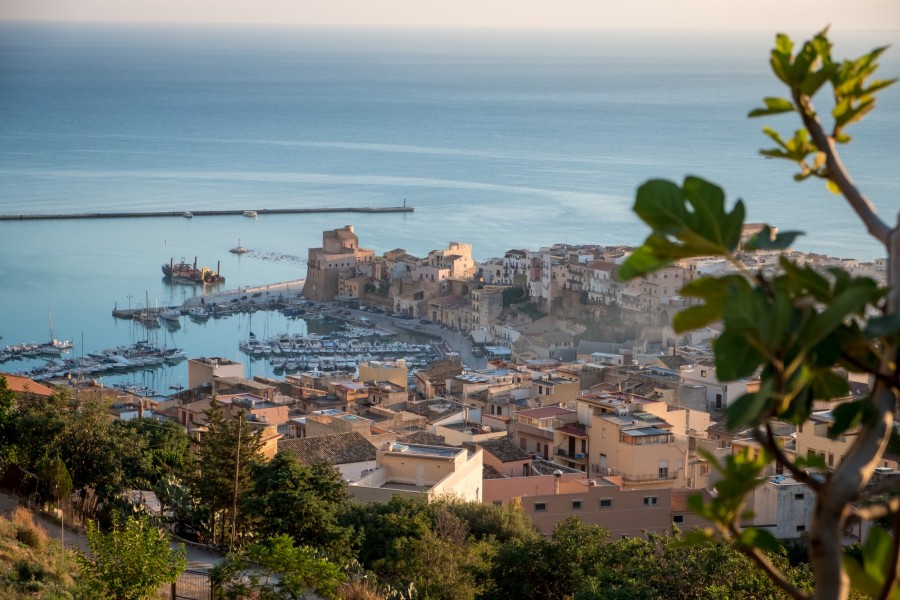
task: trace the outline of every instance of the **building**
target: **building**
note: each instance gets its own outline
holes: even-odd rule
[[[342,228],[323,232],[323,246],[319,248],[310,248],[308,252],[308,269],[303,291],[304,296],[313,302],[323,302],[332,300],[341,294],[340,282],[343,276],[347,288],[347,282],[360,275],[365,274],[371,275],[371,269],[374,259],[374,250],[359,248],[359,240],[351,224]]]
[[[348,486],[349,491],[357,502],[386,502],[396,495],[432,500],[443,497],[453,497],[468,501],[481,502],[483,482],[482,472],[483,466],[481,450],[471,452],[463,448],[395,443],[385,443],[383,448],[377,451],[376,468]]]
[[[520,502],[525,513],[544,535],[551,535],[557,523],[574,515],[586,524],[602,526],[608,530],[613,538],[626,537],[643,537],[649,532],[668,532],[674,524],[685,530],[704,525],[704,521],[688,511],[686,499],[694,491],[665,489],[628,490],[609,479],[587,480],[582,473],[561,472],[523,477],[506,477],[486,479],[484,483],[484,502],[504,506],[515,499]]]
[[[362,382],[379,381],[389,382],[404,389],[408,387],[409,370],[405,360],[394,360],[374,361],[361,362],[358,366],[359,375],[358,380]]]
[[[360,433],[354,431],[312,437],[280,440],[278,444],[278,452],[290,452],[296,455],[300,462],[307,465],[328,464],[335,466],[341,473],[344,479],[349,482],[358,480],[365,471],[375,466],[376,448]]]
[[[221,377],[244,378],[244,365],[238,362],[232,361],[226,358],[218,357],[190,359],[188,361],[188,387],[192,389],[200,386],[211,385],[214,377]]]
[[[577,416],[575,411],[559,406],[545,406],[543,407],[521,410],[514,413],[514,441],[518,443],[521,450],[541,456],[548,461],[556,454],[554,449],[555,443],[555,432],[557,428],[568,423],[575,423]]]
[[[747,505],[747,511],[753,514],[752,518],[741,524],[746,527],[750,526],[764,529],[780,540],[787,539],[804,538],[811,522],[815,507],[816,497],[814,491],[805,484],[783,474],[767,478],[763,484],[754,489]]]

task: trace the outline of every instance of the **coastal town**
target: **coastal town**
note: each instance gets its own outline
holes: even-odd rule
[[[213,398],[223,405],[226,418],[241,419],[260,436],[265,458],[291,452],[304,465],[327,463],[338,468],[356,502],[387,502],[397,496],[430,499],[450,497],[501,506],[517,503],[545,536],[569,516],[605,528],[616,538],[669,530],[673,523],[688,529],[704,522],[687,507],[690,494],[710,494],[719,458],[759,447],[750,430],[729,431],[723,413],[738,398],[759,388],[758,378],[719,381],[710,345],[720,331],[716,325],[678,336],[670,324],[675,313],[691,304],[678,290],[702,274],[724,274],[733,266],[720,259],[680,260],[652,275],[622,282],[616,272],[633,248],[559,244],[537,250],[511,249],[502,257],[476,262],[470,244],[453,242],[420,258],[398,248],[379,255],[361,245],[352,225],[323,232],[321,247],[309,249],[307,278],[291,294],[276,286],[195,298],[175,312],[175,319],[221,308],[293,311],[301,319],[331,319],[342,324],[336,335],[284,335],[241,343],[246,356],[270,361],[284,377],[246,376],[246,364],[218,356],[161,356],[188,361],[188,385],[165,396],[149,390],[106,388],[94,379],[48,374],[38,382],[26,375],[5,374],[12,390],[51,395],[55,386],[71,387],[76,395],[94,393],[106,399],[112,419],[152,418],[181,425],[194,445],[201,444]],[[766,482],[753,492],[747,524],[764,529],[780,540],[804,537],[816,496],[775,461],[766,469]],[[851,396],[817,404],[810,420],[799,427],[785,423],[777,434],[788,457],[817,457],[829,468],[840,462],[848,450],[850,437],[828,438],[833,406],[865,393],[866,382],[850,381]],[[833,265],[885,283],[885,261],[867,262],[788,251],[790,259],[824,272]],[[772,271],[785,252],[743,252],[742,260],[751,270]],[[878,473],[895,472],[899,458],[885,454]],[[391,340],[400,331],[430,340],[419,344]],[[743,240],[763,231],[762,225],[747,225]],[[861,531],[847,531],[848,538],[860,539]],[[144,489],[139,497],[151,499],[154,492]]]

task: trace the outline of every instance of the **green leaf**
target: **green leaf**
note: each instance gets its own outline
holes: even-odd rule
[[[853,589],[871,598],[876,598],[880,596],[883,579],[877,580],[869,575],[858,561],[852,557],[844,555],[843,560],[843,564],[851,583]]]
[[[676,333],[681,333],[702,328],[716,322],[721,319],[721,311],[710,305],[690,307],[679,312],[675,316],[673,320],[673,326]]]
[[[800,84],[806,80],[808,76],[811,67],[817,59],[817,53],[815,48],[811,42],[806,42],[796,56],[792,66],[790,79],[793,84]]]
[[[814,72],[809,74],[807,77],[798,87],[801,93],[807,96],[812,97],[818,92],[822,85],[831,79],[838,65],[829,64]]]
[[[750,293],[730,296],[724,305],[723,318],[727,331],[739,334],[750,331],[755,333],[759,331],[759,326],[767,316],[768,308],[764,294],[759,290],[754,290]]]
[[[727,422],[728,428],[733,430],[745,425],[756,423],[765,410],[768,406],[770,401],[768,390],[771,386],[764,393],[762,389],[754,393],[744,394],[728,406],[726,410]]]
[[[803,267],[783,257],[778,261],[785,274],[783,281],[789,284],[791,293],[797,297],[812,295],[818,303],[827,303],[831,297],[830,286],[826,279],[809,267]],[[780,277],[776,282],[777,287],[781,281]]]
[[[790,246],[798,236],[803,235],[803,232],[797,231],[787,231],[773,235],[773,231],[769,225],[765,225],[762,231],[755,235],[744,245],[744,249],[749,251],[762,250],[783,250],[789,248]]]
[[[782,550],[782,546],[774,536],[766,530],[754,527],[748,527],[741,531],[739,539],[739,543],[746,547],[753,548],[758,548],[771,553],[778,553]]]
[[[760,108],[752,110],[748,116],[750,118],[767,115],[794,111],[795,109],[794,105],[787,99],[774,97],[767,97],[763,99],[766,106],[765,108]]]
[[[879,527],[871,527],[862,549],[862,553],[864,562],[863,566],[866,573],[876,580],[883,582],[885,579],[885,573],[891,552],[891,537],[885,530]]]
[[[869,301],[878,290],[866,283],[872,283],[870,279],[845,289],[831,300],[827,308],[812,319],[807,329],[808,334],[800,338],[805,348],[813,347],[839,327],[850,316],[861,312]]]
[[[631,253],[619,269],[618,274],[623,281],[627,281],[635,277],[644,275],[653,272],[670,264],[673,260],[664,258],[657,256],[648,246],[641,246]]]
[[[725,211],[725,197],[722,189],[697,177],[687,177],[682,189],[673,182],[662,180],[650,180],[639,187],[634,207],[636,214],[653,229],[641,248],[632,255],[620,271],[620,275],[624,280],[645,274],[679,259],[697,256],[726,256],[735,248],[739,240],[745,214],[743,203],[738,201],[731,212]]]
[[[734,381],[752,375],[763,361],[763,357],[743,336],[730,332],[726,328],[725,332],[716,339],[714,343],[717,377],[722,381]]]
[[[854,401],[841,403],[832,410],[833,421],[828,431],[829,438],[834,439],[856,426],[865,418],[869,404],[867,401],[863,400]]]

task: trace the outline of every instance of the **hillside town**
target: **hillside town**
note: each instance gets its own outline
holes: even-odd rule
[[[276,378],[246,375],[245,364],[216,356],[188,357],[188,386],[168,396],[143,395],[81,382],[75,394],[97,393],[108,399],[110,416],[121,421],[141,417],[176,422],[185,429],[195,450],[202,444],[211,402],[221,403],[226,419],[240,419],[259,434],[264,458],[290,452],[304,465],[327,463],[338,468],[354,501],[386,503],[396,496],[432,500],[449,497],[500,506],[517,503],[545,536],[569,516],[605,528],[616,538],[703,525],[688,508],[688,496],[709,493],[716,478],[716,459],[759,446],[750,431],[728,431],[722,412],[741,395],[757,390],[759,380],[719,381],[710,343],[718,333],[716,326],[676,336],[670,319],[691,302],[678,294],[683,285],[704,274],[723,274],[731,267],[723,259],[682,260],[646,278],[622,283],[616,271],[632,248],[560,244],[537,250],[510,249],[502,258],[474,261],[470,244],[453,242],[420,258],[398,248],[381,255],[362,247],[352,225],[323,233],[322,247],[310,249],[304,290],[305,304],[358,325],[430,336],[439,359],[417,368],[401,357],[361,361],[355,369],[317,369]],[[810,489],[773,461],[752,497],[747,525],[763,528],[782,540],[803,538],[816,499]],[[817,404],[810,420],[799,427],[784,423],[778,433],[788,457],[817,457],[830,468],[846,455],[852,433],[832,440],[827,434],[834,406],[866,391],[866,383],[850,381],[851,397]],[[791,259],[824,271],[834,265],[884,282],[886,265],[791,252]],[[747,252],[741,258],[753,270],[776,270],[781,252]],[[57,381],[41,383],[7,373],[10,389],[49,395]],[[899,458],[886,454],[878,473],[896,472]],[[745,227],[745,240],[762,230],[761,224]],[[861,539],[862,531],[846,531],[848,541]],[[153,498],[147,489],[139,497]]]

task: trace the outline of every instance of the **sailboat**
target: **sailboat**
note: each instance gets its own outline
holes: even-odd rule
[[[38,353],[44,355],[61,355],[63,351],[67,351],[73,347],[73,343],[70,341],[56,339],[54,333],[54,328],[52,314],[52,310],[48,309],[49,314],[50,334],[50,341],[38,346]]]
[[[154,328],[159,326],[158,309],[154,310],[149,307],[149,297],[147,293],[146,305],[144,309],[134,314],[133,318],[141,323],[146,327],[150,327]]]
[[[239,238],[238,240],[238,245],[235,247],[229,250],[229,252],[240,255],[249,252],[249,249],[246,248],[241,245],[240,240]]]

